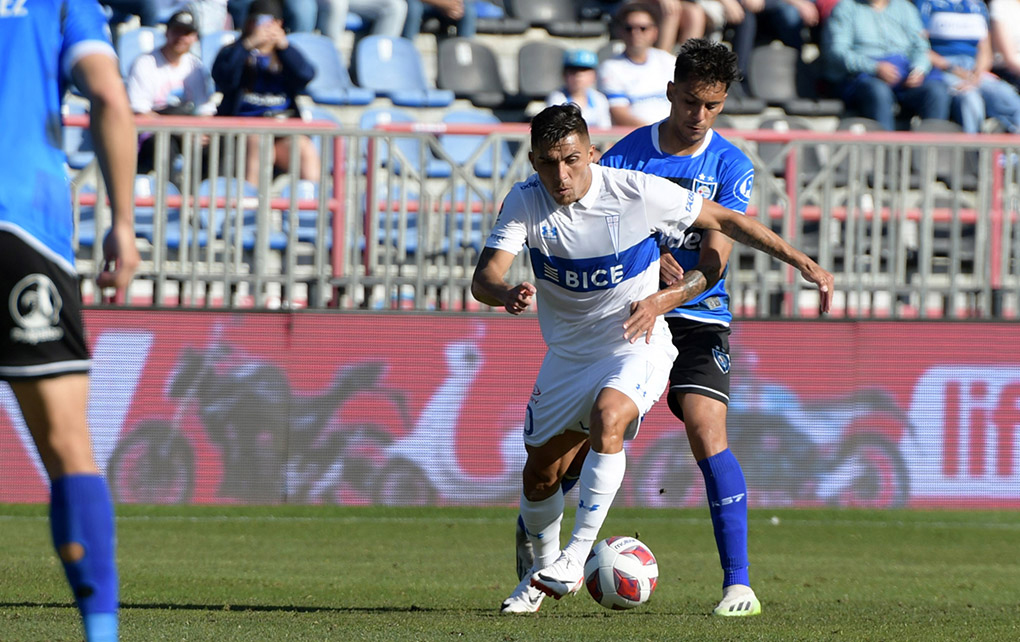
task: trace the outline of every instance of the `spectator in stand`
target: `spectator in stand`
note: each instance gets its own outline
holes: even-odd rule
[[[990,39],[994,55],[993,72],[1016,87],[1020,88],[1020,0],[995,0],[989,4],[990,14]]]
[[[412,41],[420,33],[423,21],[429,18],[438,18],[440,25],[440,35],[447,35],[453,30],[458,37],[472,37],[476,34],[477,11],[474,0],[407,0],[407,14],[402,36]]]
[[[820,21],[819,10],[814,0],[764,0],[764,6],[758,17],[758,23],[756,41],[768,43],[773,39],[777,39],[787,46],[800,50],[804,43],[803,32],[805,27],[812,29],[818,26]]]
[[[1011,133],[1020,132],[1020,95],[1009,83],[991,74],[992,54],[988,28],[988,9],[982,0],[916,0],[931,44],[930,58],[933,68],[932,76],[938,78],[947,85],[952,95],[951,115],[963,128],[966,133],[979,133],[986,117],[995,118]]]
[[[236,42],[221,49],[213,65],[212,75],[218,89],[223,95],[218,111],[219,116],[273,117],[282,118],[297,116],[296,98],[314,77],[314,67],[294,48],[290,47],[283,29],[283,12],[279,0],[255,0],[251,5],[240,36]],[[297,139],[300,146],[300,179],[319,180],[320,162],[314,146],[308,137],[300,135]],[[245,178],[249,183],[258,184],[259,168],[258,135],[252,135],[248,138]],[[274,167],[281,172],[290,172],[290,137],[280,137],[274,141]]]
[[[718,41],[723,39],[723,32],[726,27],[732,28],[731,46],[738,59],[738,69],[743,79],[742,84],[746,89],[747,68],[756,39],[757,31],[757,14],[761,12],[765,5],[765,0],[697,0],[707,16],[705,32],[712,39]]]
[[[212,115],[217,111],[209,93],[209,80],[201,61],[189,51],[199,38],[196,17],[187,9],[174,13],[167,22],[166,42],[162,47],[148,54],[140,55],[132,65],[127,82],[127,93],[134,113],[148,116],[171,115]],[[155,169],[155,135],[141,134],[138,161],[138,173],[146,173]],[[181,153],[181,136],[170,136],[171,181],[180,186],[180,169],[173,167],[173,162]]]
[[[187,7],[196,18],[199,35],[204,36],[208,34],[224,30],[229,28],[227,23],[228,9],[227,0],[192,0]]]
[[[608,97],[613,126],[641,126],[664,119],[670,112],[670,103],[666,97],[665,88],[673,76],[674,56],[654,46],[659,36],[658,29],[659,15],[656,5],[635,2],[623,5],[618,12],[615,19],[623,37],[625,48],[623,52],[602,62],[598,68],[599,88]]]
[[[140,22],[140,26],[147,27],[156,27],[159,23],[159,14],[158,16],[159,5],[158,0],[103,0],[100,4],[111,9],[114,13],[113,20],[122,21],[125,15],[138,15]]]
[[[948,119],[951,100],[944,84],[930,77],[931,65],[928,55],[930,49],[917,8],[907,0],[842,0],[834,8],[823,29],[822,55],[826,61],[826,76],[834,85],[841,88],[839,95],[859,115],[876,120],[889,130],[895,129],[894,106],[899,103],[901,116],[912,115],[933,119]]]
[[[390,37],[400,37],[405,24],[408,8],[407,0],[321,0],[318,16],[318,26],[320,31],[331,38],[339,47],[345,30],[348,12],[353,12],[371,24],[369,34]]]
[[[690,39],[703,37],[705,32],[707,19],[704,9],[693,0],[651,0],[660,10],[659,38],[656,47],[672,53],[674,48]]]
[[[573,49],[565,52],[563,62],[564,85],[562,89],[554,91],[546,98],[546,106],[575,102],[581,109],[582,115],[591,129],[608,128],[612,126],[609,103],[605,95],[596,89],[598,58],[594,52],[581,49]]]

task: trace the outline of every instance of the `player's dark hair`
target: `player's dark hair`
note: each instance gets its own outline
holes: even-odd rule
[[[531,123],[531,141],[532,149],[547,148],[559,142],[572,134],[577,134],[585,139],[590,139],[586,122],[582,116],[580,107],[573,103],[549,106],[533,117]]]
[[[740,82],[742,78],[737,62],[737,55],[722,44],[705,38],[691,38],[682,44],[677,54],[674,72],[674,83],[688,82],[713,84],[722,82],[728,90],[734,82]]]

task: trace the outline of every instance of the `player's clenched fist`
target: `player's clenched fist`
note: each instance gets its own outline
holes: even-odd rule
[[[525,311],[530,305],[536,293],[535,286],[527,282],[523,282],[509,291],[504,308],[511,314],[518,315]]]

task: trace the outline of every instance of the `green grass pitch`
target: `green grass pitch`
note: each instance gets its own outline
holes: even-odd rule
[[[341,640],[494,640],[502,642],[542,640],[883,641],[1020,640],[1020,514],[1009,512],[751,510],[751,577],[763,604],[763,616],[741,620],[714,618],[708,615],[719,595],[721,574],[706,511],[613,510],[601,535],[636,534],[656,553],[660,569],[659,587],[648,604],[629,612],[611,612],[596,605],[584,592],[558,602],[547,600],[537,615],[499,617],[498,605],[516,584],[512,548],[515,510],[502,508],[172,507],[120,506],[118,514],[123,640]],[[45,506],[0,506],[0,641],[81,640],[78,619],[50,544]]]

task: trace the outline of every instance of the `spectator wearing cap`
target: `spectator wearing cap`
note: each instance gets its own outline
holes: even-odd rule
[[[575,103],[581,108],[582,114],[589,127],[595,129],[612,127],[609,103],[605,95],[596,89],[598,58],[594,52],[581,49],[573,49],[565,52],[563,60],[564,85],[562,89],[551,92],[546,99],[547,106],[569,103]]]
[[[200,60],[190,51],[198,39],[197,22],[191,11],[183,10],[175,13],[167,20],[166,41],[164,45],[150,53],[140,55],[131,66],[127,81],[127,92],[132,109],[137,114],[150,116],[171,115],[199,115],[210,116],[217,110],[211,99],[208,76]],[[155,138],[150,132],[140,135],[138,173],[147,173],[155,168]],[[171,162],[181,153],[181,138],[173,135],[170,140]],[[169,179],[179,184],[179,175],[174,171]]]
[[[283,12],[279,0],[255,0],[251,5],[240,36],[236,42],[221,48],[211,69],[217,90],[223,94],[217,113],[222,116],[264,117],[298,117],[296,97],[303,92],[316,73],[314,68],[300,52],[290,46],[283,28]],[[308,136],[298,136],[300,169],[300,179],[319,180],[320,163],[314,146]],[[258,136],[252,135],[248,139],[245,177],[248,182],[257,185],[259,174],[259,151]],[[282,172],[289,172],[290,137],[279,137],[274,142],[274,168]]]
[[[664,90],[673,77],[674,55],[655,47],[658,37],[658,8],[654,5],[636,2],[623,5],[614,17],[622,35],[625,47],[622,53],[602,61],[598,69],[598,87],[608,98],[613,126],[638,127],[662,120],[669,115],[671,107]]]

